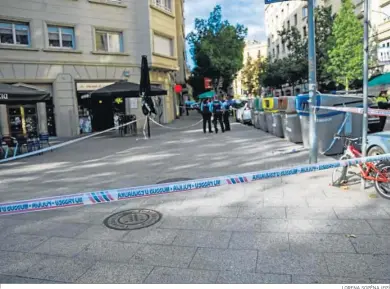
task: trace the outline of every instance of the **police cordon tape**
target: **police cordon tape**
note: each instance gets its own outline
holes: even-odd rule
[[[23,154],[13,157],[0,160],[0,164],[32,156],[44,153],[45,152],[51,151],[62,147],[82,141],[91,138],[119,128],[122,127],[126,126],[141,120],[145,119],[146,118],[143,118],[136,120],[120,125],[113,127],[103,131],[94,133],[89,135],[72,140],[61,143],[48,147],[38,150]]]
[[[312,108],[317,109],[322,109],[338,111],[345,112],[349,112],[353,113],[362,114],[364,113],[363,108],[353,107],[339,107],[319,106],[315,106]],[[390,112],[389,110],[377,109],[368,108],[368,115],[375,116],[390,116]]]
[[[190,128],[195,126],[201,123],[204,120],[200,120],[194,124],[190,125],[191,126],[180,127],[178,128],[166,126],[159,123],[154,120],[155,119],[149,118],[151,122],[152,121],[155,124],[163,128],[165,128],[175,130],[180,130]]]
[[[142,186],[129,188],[105,190],[71,195],[50,197],[29,200],[9,202],[0,204],[0,215],[6,215],[27,213],[37,211],[54,210],[54,209],[74,207],[128,200],[135,198],[156,196],[171,193],[190,191],[200,189],[247,183],[260,180],[299,174],[330,169],[345,166],[355,165],[361,163],[381,161],[390,159],[390,154],[382,155],[338,161],[309,165],[298,166],[291,168],[276,169],[210,178],[154,185]]]

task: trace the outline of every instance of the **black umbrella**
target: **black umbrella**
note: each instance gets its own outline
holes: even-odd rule
[[[47,91],[39,90],[31,88],[16,86],[0,83],[0,104],[16,103],[33,102],[38,102],[47,100],[51,96]]]
[[[119,97],[130,98],[136,98],[140,97],[140,85],[122,80],[94,91],[91,93],[91,97],[97,97],[104,98],[108,97],[115,98]],[[149,95],[151,96],[164,95],[168,92],[152,85]]]
[[[104,98],[108,97],[115,98],[120,97],[135,98],[139,97],[139,86],[138,84],[125,81],[119,81],[109,85],[101,88],[92,92],[91,95],[92,98],[97,97]]]
[[[151,96],[166,95],[168,92],[157,87],[151,86],[150,82],[149,69],[148,65],[147,56],[143,55],[141,63],[141,70],[140,87],[139,94],[141,95],[143,104],[142,109],[144,115],[150,115],[151,113],[156,114],[154,104]],[[148,136],[150,139],[150,127],[149,118],[147,118],[148,132]]]

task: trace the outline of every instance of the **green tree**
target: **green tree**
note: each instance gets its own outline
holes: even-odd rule
[[[248,91],[250,94],[253,89],[253,86],[252,79],[254,67],[252,57],[250,56],[248,56],[245,64],[241,72],[241,81],[244,87],[244,89]]]
[[[333,46],[332,29],[335,15],[333,15],[331,6],[327,7],[321,6],[315,9],[315,17],[316,29],[315,33],[316,37],[316,51],[317,73],[317,81],[320,86],[325,86],[332,81],[332,77],[327,69],[327,65],[329,62],[329,56],[328,52]]]
[[[223,21],[221,8],[218,4],[211,13],[208,19],[195,19],[195,30],[188,34],[187,38],[194,63],[198,75],[211,78],[217,82],[223,78],[223,89],[226,91],[234,79],[236,74],[243,66],[243,52],[245,44],[245,38],[247,34],[247,28],[239,24],[235,26],[231,25],[227,20]]]
[[[329,52],[329,61],[327,66],[327,70],[337,82],[337,83],[345,85],[346,90],[348,90],[350,84],[354,81],[362,78],[363,58],[363,26],[362,24],[354,13],[354,6],[350,0],[343,0],[342,6],[334,21],[332,34],[333,42],[333,46]]]
[[[285,79],[287,83],[293,86],[293,87],[300,83],[306,80],[308,75],[307,48],[307,42],[305,38],[300,34],[299,30],[295,27],[291,27],[290,29],[284,29],[278,33],[281,37],[282,41],[282,45],[286,46],[289,52],[287,57],[283,59],[279,62],[282,67],[282,71],[281,72],[283,75],[282,79]]]

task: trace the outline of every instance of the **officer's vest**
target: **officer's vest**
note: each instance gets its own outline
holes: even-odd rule
[[[221,112],[222,107],[221,106],[220,102],[213,102],[213,111],[214,113],[218,113]]]
[[[377,98],[376,96],[376,101],[377,103],[381,102],[386,103],[388,102],[388,100],[387,96],[378,96]]]

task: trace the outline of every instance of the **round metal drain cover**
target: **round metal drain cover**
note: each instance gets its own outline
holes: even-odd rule
[[[157,184],[171,183],[176,182],[185,181],[189,181],[193,179],[190,178],[170,178],[172,179],[168,179],[157,182]]]
[[[108,217],[104,220],[104,224],[109,228],[117,230],[134,230],[144,228],[151,226],[161,220],[162,215],[158,212],[153,210],[145,209],[131,209],[133,210],[128,210],[116,213]]]

